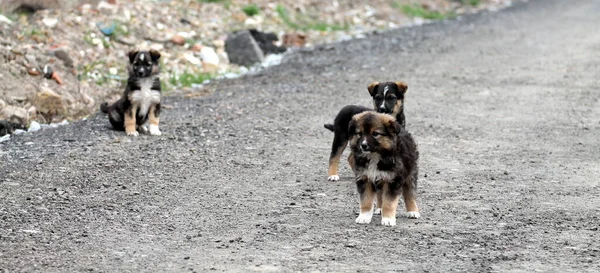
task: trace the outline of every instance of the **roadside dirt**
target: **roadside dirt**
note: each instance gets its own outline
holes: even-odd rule
[[[210,84],[211,95],[193,99],[176,96],[167,98],[161,126],[164,136],[131,138],[111,130],[105,116],[100,115],[56,129],[16,137],[0,144],[0,270],[5,271],[199,272],[300,271],[382,272],[389,271],[470,272],[599,272],[600,170],[600,106],[598,100],[600,63],[599,2],[591,0],[542,0],[519,5],[499,13],[470,16],[458,20],[407,28],[296,53],[279,66],[255,75]],[[409,84],[406,102],[407,127],[420,145],[419,202],[423,217],[415,221],[400,217],[396,228],[380,227],[377,216],[371,225],[356,225],[357,199],[349,168],[343,163],[341,182],[326,182],[327,159],[332,134],[322,127],[345,104],[371,105],[365,87],[372,81],[403,80]]]

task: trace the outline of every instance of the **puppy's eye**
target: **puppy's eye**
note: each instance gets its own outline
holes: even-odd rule
[[[396,100],[398,98],[396,96],[392,95],[393,96],[389,96],[388,99],[392,100]]]
[[[361,136],[362,134],[362,132],[358,131],[356,132],[355,133],[355,134]]]
[[[373,132],[372,135],[373,137],[377,137],[381,135],[381,134],[377,132]]]

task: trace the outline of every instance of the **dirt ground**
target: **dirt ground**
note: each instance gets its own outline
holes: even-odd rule
[[[600,272],[598,225],[600,220],[600,106],[598,101],[600,64],[600,2],[592,0],[539,0],[517,5],[499,13],[484,13],[456,20],[403,29],[296,53],[279,65],[256,75],[211,84],[212,95],[199,98],[169,97],[161,121],[163,136],[126,137],[123,133],[110,130],[106,117],[101,115],[57,129],[17,136],[0,144],[0,271],[7,272],[97,272],[252,272],[328,271],[347,272],[422,271],[433,272]],[[423,218],[416,220],[400,218],[396,227],[382,227],[377,216],[370,225],[356,225],[357,199],[349,168],[343,163],[341,182],[327,182],[326,169],[332,134],[322,127],[345,104],[370,105],[366,85],[372,81],[403,80],[409,84],[406,102],[407,127],[420,145],[419,202]]]

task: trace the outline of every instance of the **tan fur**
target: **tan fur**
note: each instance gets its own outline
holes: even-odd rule
[[[159,119],[155,114],[156,105],[152,105],[149,110],[149,122],[151,125],[155,125],[158,126],[159,124]]]
[[[382,200],[381,213],[382,217],[389,218],[395,218],[399,199],[399,196],[390,194],[389,191],[389,187],[387,183],[383,185],[382,194]]]
[[[338,149],[336,154],[335,157],[331,158],[329,162],[329,166],[328,173],[329,176],[336,175],[338,175],[338,171],[339,163],[345,147],[346,147],[348,142],[346,141],[347,142],[343,142],[342,148],[340,148]]]
[[[416,195],[414,189],[404,186],[402,191],[405,204],[406,211],[409,212],[419,212],[417,205],[416,199]]]
[[[125,114],[124,116],[125,122],[124,120],[126,134],[127,133],[128,134],[134,133],[136,130],[136,113],[137,105],[131,105],[131,106]]]
[[[374,82],[370,84],[369,84],[367,88],[369,92],[370,95],[373,96],[373,92],[375,87],[376,86],[380,84],[379,82]]]
[[[374,194],[373,184],[371,183],[367,183],[369,184],[365,185],[365,190],[359,204],[360,208],[360,213],[366,213],[371,212],[373,208]]]

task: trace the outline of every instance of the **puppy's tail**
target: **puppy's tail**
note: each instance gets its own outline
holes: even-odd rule
[[[100,110],[104,113],[108,113],[109,109],[108,103],[106,102],[102,103],[100,106]]]
[[[324,128],[325,128],[333,132],[334,132],[334,128],[333,124],[324,124]]]

